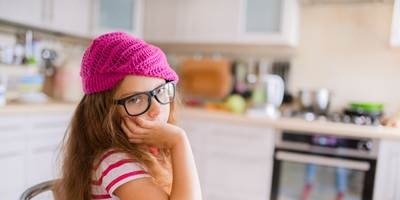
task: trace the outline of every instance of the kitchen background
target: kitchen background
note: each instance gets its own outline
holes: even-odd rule
[[[341,109],[350,101],[362,101],[381,102],[385,104],[385,111],[390,115],[400,109],[400,93],[394,92],[400,81],[396,76],[400,73],[399,62],[400,64],[399,48],[389,44],[392,36],[393,1],[353,1],[346,2],[334,1],[323,3],[325,1],[303,1],[298,15],[290,20],[295,20],[293,27],[295,35],[293,38],[295,45],[277,44],[273,42],[253,45],[250,43],[234,44],[224,41],[202,42],[187,40],[183,42],[176,42],[177,36],[158,36],[153,32],[149,32],[156,28],[144,28],[144,33],[140,30],[136,32],[163,48],[170,57],[171,63],[177,67],[181,57],[222,55],[233,59],[242,58],[256,61],[260,59],[271,62],[275,60],[289,61],[291,66],[287,88],[295,94],[301,89],[329,88],[332,92],[331,109],[336,110]],[[62,41],[70,42],[66,52],[59,51],[60,57],[58,66],[72,63],[78,68],[82,52],[92,37],[85,30],[90,28],[88,19],[80,19],[76,16],[68,20],[70,24],[63,24],[67,27],[73,25],[73,21],[82,20],[87,22],[80,23],[71,30],[78,30],[79,39],[69,38],[65,27],[60,30],[52,28],[53,32],[43,31],[34,31],[34,36],[38,38],[41,32],[46,34],[40,38],[50,38],[49,46],[61,49]],[[2,47],[10,47],[16,43],[15,32],[22,33],[30,29],[25,26],[13,26],[8,23],[3,23],[0,33],[0,43]],[[12,9],[7,8],[11,6],[17,7],[20,3],[14,2],[9,4],[5,1],[0,4],[6,10],[1,13],[6,16]],[[155,23],[149,14],[144,14],[145,18],[140,24],[147,27],[146,22]],[[24,22],[23,16],[20,18],[17,22]],[[55,23],[55,28],[64,25]],[[90,15],[81,8],[83,14]],[[65,16],[72,17],[67,12]],[[6,18],[5,22],[11,21]]]
[[[160,45],[170,52],[178,53],[195,52],[227,52],[239,57],[251,57],[272,59],[277,58],[291,61],[290,81],[288,86],[291,91],[297,91],[302,88],[328,88],[333,91],[332,104],[332,109],[340,109],[350,101],[358,100],[380,102],[385,102],[388,114],[400,109],[399,93],[394,92],[400,83],[398,76],[400,72],[400,49],[390,45],[390,41],[393,12],[393,3],[355,3],[327,4],[303,4],[300,9],[299,26],[299,37],[298,46],[291,48],[276,46],[239,46],[231,45],[227,46],[205,45],[200,46],[186,45]]]
[[[27,187],[58,176],[56,159],[62,138],[76,104],[82,96],[79,69],[83,51],[95,36],[108,31],[122,30],[133,34],[159,46],[166,52],[169,62],[180,74],[179,88],[185,105],[182,109],[181,126],[186,130],[192,146],[201,181],[203,195],[206,200],[319,199],[400,200],[400,155],[400,129],[386,127],[384,123],[388,117],[400,118],[400,94],[397,89],[400,83],[400,0],[160,0],[0,0],[0,176],[9,181],[5,184],[0,183],[0,193],[5,195],[4,199],[17,199]],[[14,175],[7,172],[11,170],[20,172]],[[241,186],[237,180],[248,183]],[[19,163],[13,166],[3,163]],[[237,170],[247,173],[238,175]]]

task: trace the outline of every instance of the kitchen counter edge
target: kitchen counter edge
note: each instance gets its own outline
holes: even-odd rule
[[[211,111],[198,108],[186,107],[182,107],[179,111],[178,118],[185,119],[198,118],[211,120],[229,124],[230,123],[249,125],[260,127],[273,128],[279,130],[281,130],[317,134],[329,134],[338,136],[359,137],[385,139],[391,139],[400,140],[400,128],[392,128],[380,126],[363,126],[357,125],[323,121],[307,121],[302,119],[290,118],[279,118],[275,119],[261,116],[250,116],[230,113],[219,111]],[[31,104],[27,105],[23,104],[11,104],[4,107],[0,107],[0,117],[6,115],[32,114],[39,113],[68,112],[72,113],[75,110],[77,103],[67,103],[51,102],[53,103],[41,104]]]

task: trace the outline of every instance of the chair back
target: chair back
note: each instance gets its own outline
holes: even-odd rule
[[[34,198],[36,196],[44,192],[51,191],[54,198],[54,194],[53,187],[56,181],[57,180],[51,180],[43,182],[42,182],[31,187],[25,190],[20,197],[19,200],[30,200]]]

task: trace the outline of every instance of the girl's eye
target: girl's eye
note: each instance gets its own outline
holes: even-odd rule
[[[142,98],[139,96],[136,96],[129,98],[127,101],[128,104],[137,104],[141,103],[141,102],[143,98]]]
[[[156,93],[158,94],[162,94],[165,93],[166,90],[165,87],[166,86],[159,88]]]

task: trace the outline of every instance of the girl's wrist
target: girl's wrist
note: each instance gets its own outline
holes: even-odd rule
[[[184,130],[183,129],[178,127],[175,136],[172,141],[170,145],[170,149],[174,149],[175,148],[181,144],[185,142],[186,138],[186,134]]]

